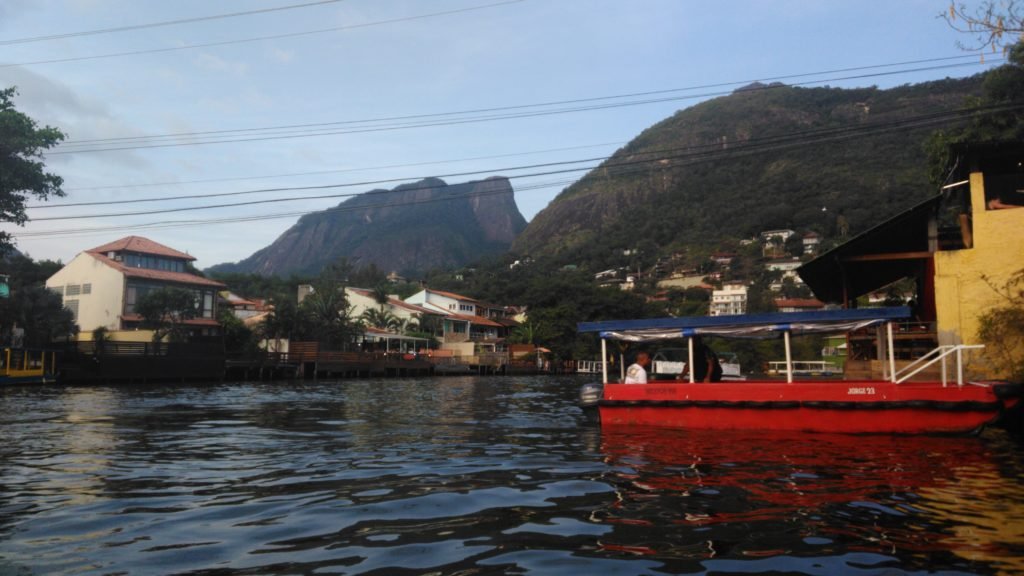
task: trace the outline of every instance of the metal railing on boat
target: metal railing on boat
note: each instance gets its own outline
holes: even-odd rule
[[[586,360],[579,360],[577,363],[576,373],[595,374],[602,373],[604,366],[604,361]]]
[[[963,350],[983,349],[985,345],[961,345],[945,345],[939,346],[898,371],[894,371],[892,375],[892,381],[898,384],[904,382],[934,364],[941,361],[941,378],[943,386],[947,386],[948,380],[947,360],[949,356],[955,354],[957,371],[957,385],[962,387],[964,383],[963,362]]]

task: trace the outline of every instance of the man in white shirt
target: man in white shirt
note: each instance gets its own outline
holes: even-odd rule
[[[647,375],[646,368],[650,362],[650,358],[647,352],[640,351],[637,355],[635,363],[629,366],[626,372],[625,384],[647,384]]]

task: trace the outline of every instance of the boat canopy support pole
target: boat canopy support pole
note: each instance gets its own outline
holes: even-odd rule
[[[601,338],[601,356],[602,378],[602,383],[607,385],[608,381],[608,370],[607,341],[605,338]]]
[[[886,322],[887,340],[887,347],[890,381],[894,383],[896,382],[895,357],[894,348],[893,327],[892,322]]]
[[[626,371],[625,360],[625,356],[623,352],[620,352],[619,364],[620,368],[620,377],[619,382],[625,382],[625,375]]]
[[[695,383],[694,356],[694,341],[692,336],[687,339],[688,343],[688,378],[690,383]]]
[[[790,331],[786,330],[784,333],[784,338],[786,361],[786,365],[787,383],[793,383],[793,371],[791,349]]]

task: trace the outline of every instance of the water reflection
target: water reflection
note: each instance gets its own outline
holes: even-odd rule
[[[1011,442],[1000,433],[990,433],[984,438],[827,435],[725,432],[706,433],[655,429],[608,429],[602,433],[602,451],[615,472],[616,499],[596,514],[605,522],[622,527],[603,539],[604,548],[655,557],[685,560],[700,559],[702,569],[741,570],[770,569],[826,574],[838,566],[821,563],[854,552],[878,555],[869,565],[894,562],[903,569],[925,569],[938,563],[969,572],[988,572],[979,562],[1009,573],[1021,573],[1021,547],[1024,542],[1024,498],[1008,478],[1018,477],[1022,467]],[[746,565],[717,560],[721,558],[771,558]],[[675,535],[651,541],[640,536],[651,532]],[[798,559],[806,556],[816,559],[818,569]],[[839,566],[845,572],[853,569],[844,559]]]
[[[575,379],[466,377],[431,380],[374,380],[164,387],[5,389],[0,399],[6,417],[0,427],[0,574],[30,569],[38,573],[215,573],[219,574],[372,573],[674,573],[774,571],[815,574],[900,572],[959,573],[1020,572],[1023,503],[1016,490],[1021,468],[1015,444],[999,433],[981,438],[709,434],[663,430],[604,430],[588,423],[575,405]]]

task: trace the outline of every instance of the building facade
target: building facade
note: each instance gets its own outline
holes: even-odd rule
[[[81,332],[88,332],[101,327],[111,330],[129,330],[138,328],[144,319],[135,310],[136,303],[147,293],[162,288],[172,287],[191,291],[195,296],[196,309],[195,318],[184,321],[194,335],[211,335],[220,331],[216,317],[218,293],[226,287],[222,283],[187,272],[187,264],[195,260],[192,256],[142,237],[130,236],[80,253],[65,266],[46,281],[46,287],[62,295],[64,306],[72,312]]]
[[[739,283],[725,283],[721,289],[717,289],[712,292],[709,313],[710,316],[719,316],[745,314],[747,308],[748,288],[745,284]]]

